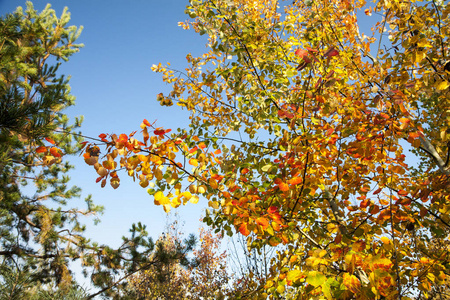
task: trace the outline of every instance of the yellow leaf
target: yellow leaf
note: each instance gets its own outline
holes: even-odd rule
[[[218,188],[218,185],[216,180],[212,178],[209,179],[209,186],[210,184],[211,188],[216,189]]]
[[[450,82],[449,82],[445,80],[441,81],[437,86],[437,89],[441,91],[446,89],[450,86]]]
[[[177,197],[173,199],[171,203],[170,203],[173,208],[176,208],[180,206],[181,204],[180,198],[178,197]]]
[[[303,272],[299,270],[292,270],[288,272],[287,277],[288,280],[294,282],[298,281],[305,277],[305,275],[303,275]]]
[[[390,239],[384,236],[380,238],[383,243],[385,244],[389,244],[390,243]]]
[[[203,184],[202,186],[199,186],[198,189],[198,193],[202,194],[206,192],[206,188]]]
[[[164,196],[164,194],[160,191],[158,191],[158,192],[154,194],[154,201],[156,205],[160,205],[161,200]]]
[[[113,188],[116,189],[119,187],[120,183],[120,179],[118,178],[111,178],[110,183]]]
[[[193,195],[188,191],[183,192],[182,195],[187,199],[185,200],[190,200]]]
[[[149,185],[149,181],[146,179],[142,181],[139,182],[141,183],[139,183],[141,187],[145,188]]]
[[[220,205],[219,207],[219,202],[217,201],[209,201],[209,206],[215,209],[219,209]]]
[[[198,166],[198,162],[195,158],[191,158],[189,161],[190,164],[196,167]]]
[[[196,195],[192,195],[192,196],[189,201],[194,204],[198,203],[199,199],[200,198]]]
[[[171,209],[171,206],[169,204],[165,204],[164,206],[163,204],[163,208],[166,213],[169,213]]]
[[[154,173],[155,178],[159,181],[163,179],[163,175],[161,170],[158,168],[157,167]]]

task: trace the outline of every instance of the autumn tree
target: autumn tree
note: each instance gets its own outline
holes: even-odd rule
[[[172,92],[157,95],[157,100],[166,107],[175,104],[190,113],[190,126],[173,133],[146,120],[141,125],[142,138],[134,134],[100,134],[101,142],[91,142],[85,146],[85,161],[96,168],[102,187],[109,181],[115,189],[120,185],[119,169],[123,169],[153,196],[156,205],[162,205],[165,210],[205,198],[210,208],[203,221],[230,235],[235,230],[248,237],[258,239],[250,246],[255,249],[282,244],[288,249],[278,253],[270,268],[271,275],[261,287],[260,296],[274,299],[293,288],[297,297],[325,297],[329,299],[409,299],[420,293],[426,297],[430,291],[446,283],[449,275],[449,250],[445,243],[450,222],[449,211],[450,68],[448,43],[450,4],[446,1],[426,1],[380,0],[371,5],[361,0],[250,1],[236,0],[191,0],[186,12],[191,19],[178,25],[208,36],[207,52],[200,56],[187,55],[187,68],[179,71],[160,64],[152,66],[172,88]],[[99,158],[96,146],[106,146],[105,155]],[[372,31],[359,27],[373,21]],[[431,247],[435,242],[443,247]]]
[[[232,284],[231,293],[235,296],[240,296],[250,298],[253,294],[257,294],[261,288],[270,276],[270,272],[271,260],[275,258],[276,252],[284,249],[281,247],[273,247],[269,245],[264,245],[259,248],[252,247],[252,243],[258,242],[256,236],[246,236],[238,234],[233,234],[233,236],[228,239],[227,255],[230,267],[231,283]]]
[[[199,247],[193,251],[193,256],[194,266],[190,270],[190,282],[189,289],[190,299],[225,299],[225,295],[230,294],[230,280],[232,277],[229,272],[227,261],[227,253],[221,249],[223,235],[215,233],[211,229],[199,228]]]
[[[124,288],[124,294],[133,299],[219,299],[227,293],[228,275],[226,267],[226,253],[220,253],[220,235],[214,235],[211,230],[199,229],[199,245],[194,250],[193,235],[186,242],[182,243],[183,237],[178,219],[167,226],[165,233],[156,241],[157,250],[151,255],[158,258],[159,263],[153,265],[149,268],[137,273],[128,279],[128,284]]]

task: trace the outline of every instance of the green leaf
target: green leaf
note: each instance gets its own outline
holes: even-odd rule
[[[273,166],[270,164],[268,164],[264,166],[260,169],[265,172],[266,172]]]
[[[328,278],[328,280],[321,285],[322,291],[327,299],[333,299],[333,296],[331,292],[331,287],[335,282],[334,278]]]
[[[325,283],[327,279],[325,275],[323,273],[316,271],[312,271],[308,273],[306,280],[306,282],[316,287],[320,286],[324,283]]]

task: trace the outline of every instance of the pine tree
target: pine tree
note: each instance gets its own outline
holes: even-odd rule
[[[0,257],[4,263],[35,268],[41,281],[67,285],[72,281],[68,265],[69,259],[80,257],[80,250],[87,241],[81,236],[84,226],[78,222],[78,216],[94,214],[100,211],[101,207],[94,206],[90,198],[86,199],[88,209],[67,208],[68,201],[80,196],[80,189],[76,187],[69,187],[69,178],[66,173],[73,168],[69,163],[62,160],[62,156],[76,153],[79,149],[80,138],[75,132],[81,121],[76,119],[74,124],[70,124],[67,116],[61,111],[74,104],[74,98],[71,94],[67,79],[58,73],[58,67],[83,45],[74,44],[82,29],[68,25],[70,15],[66,8],[59,19],[49,5],[39,14],[28,1],[25,11],[20,7],[13,13],[0,18],[0,214]]]

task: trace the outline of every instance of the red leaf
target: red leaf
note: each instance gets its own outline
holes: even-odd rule
[[[296,50],[295,54],[300,57],[304,59],[305,59],[306,56],[307,58],[308,52],[308,51],[303,49],[299,49],[297,50]]]
[[[146,118],[145,120],[144,118],[143,123],[147,126],[151,126],[151,125]]]
[[[379,188],[372,193],[375,195],[381,192],[382,190],[382,188]]]
[[[161,136],[165,134],[165,130],[163,129],[156,129],[154,132],[155,135]]]
[[[303,61],[307,64],[311,62],[312,60],[308,57],[303,57]],[[317,60],[316,58],[315,60]]]
[[[270,207],[269,207],[267,211],[268,211],[269,214],[273,214],[277,212],[278,208],[276,206],[272,206]]]
[[[49,143],[54,144],[55,144],[55,141],[53,139],[46,137],[45,140],[47,140]]]
[[[102,180],[103,177],[99,177],[96,179],[96,183],[97,183]]]
[[[107,137],[107,135],[103,133],[98,136],[102,139],[103,139]]]
[[[333,47],[330,48],[325,52],[324,57],[331,57],[339,55],[339,52]]]
[[[318,52],[318,50],[307,47],[304,47],[310,52]]]

